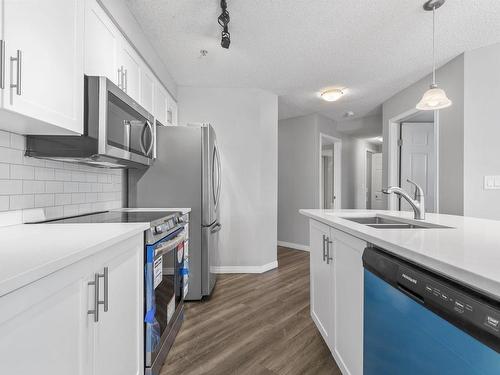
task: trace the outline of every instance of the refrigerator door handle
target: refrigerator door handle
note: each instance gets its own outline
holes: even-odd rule
[[[215,202],[217,208],[219,203],[220,198],[221,182],[221,169],[220,156],[219,151],[217,145],[214,146],[215,151],[215,155],[217,162],[217,184],[216,203]]]

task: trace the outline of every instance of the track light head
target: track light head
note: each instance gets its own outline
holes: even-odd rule
[[[227,10],[227,4],[226,0],[221,0],[221,5],[222,13],[219,15],[218,20],[219,25],[223,28],[221,36],[221,46],[226,49],[228,49],[230,45],[231,41],[230,38],[230,34],[228,30],[228,25],[230,21],[230,16],[228,11]]]

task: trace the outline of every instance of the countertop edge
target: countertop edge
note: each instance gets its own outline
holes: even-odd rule
[[[0,298],[6,295],[22,288],[62,269],[78,262],[131,237],[143,232],[149,228],[149,223],[131,223],[125,225],[130,226],[130,230],[123,233],[118,233],[103,241],[85,248],[75,253],[71,253],[67,255],[23,272],[9,279],[0,281]]]
[[[316,214],[310,209],[300,209],[298,213],[346,233],[383,249],[393,254],[424,267],[443,276],[466,285],[497,300],[500,300],[500,286],[497,282],[482,275],[450,264],[437,259],[426,256],[415,251],[404,247],[400,245],[385,241],[354,229],[350,226],[328,219]],[[376,210],[372,213],[377,214]]]

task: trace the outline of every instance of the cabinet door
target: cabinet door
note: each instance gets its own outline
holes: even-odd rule
[[[362,375],[363,369],[363,358],[362,354],[363,346],[363,274],[362,255],[367,243],[335,229],[331,229],[331,236],[333,240],[334,254],[333,289],[334,299],[333,305],[334,315],[334,350],[340,367],[346,369],[350,375]]]
[[[311,316],[327,345],[330,346],[332,330],[332,319],[331,302],[332,298],[331,277],[331,266],[324,258],[325,245],[323,240],[328,238],[330,234],[329,227],[312,219],[310,222],[310,274]]]
[[[105,313],[103,306],[100,306],[99,321],[95,326],[94,337],[94,375],[142,375],[144,365],[143,326],[143,242],[140,235],[126,243],[122,243],[118,252],[114,252],[114,257],[105,262],[97,268],[99,272],[104,272],[104,267],[108,267],[108,311]],[[100,281],[100,295],[104,297],[104,279]]]
[[[119,66],[123,69],[124,75],[123,90],[139,104],[141,98],[140,95],[141,66],[141,58],[129,43],[122,37],[119,58]]]
[[[170,126],[177,126],[178,124],[178,109],[177,104],[173,98],[169,95],[168,94],[167,103],[167,124]]]
[[[21,121],[19,132],[40,133],[48,133],[45,124],[55,125],[51,129],[53,134],[83,133],[83,58],[84,0],[3,0],[3,38],[6,44],[6,85],[3,106],[8,110],[26,117],[40,121],[40,127],[23,130]],[[11,84],[19,86],[11,88]],[[17,61],[11,59],[20,57]]]
[[[2,298],[0,317],[0,374],[28,375],[39,374],[64,375],[85,375],[89,373],[89,349],[88,334],[90,323],[87,312],[87,297],[88,287],[86,278],[82,278],[64,285],[66,277],[57,278],[52,275],[40,282],[34,283]],[[8,314],[10,309],[17,309],[16,314]]]
[[[141,89],[140,88],[141,98],[139,104],[146,109],[149,113],[153,114],[154,105],[155,85],[155,78],[152,72],[143,64],[141,71],[141,77],[140,81]]]
[[[155,103],[154,110],[154,115],[157,121],[162,125],[166,126],[168,125],[167,118],[167,100],[168,95],[167,92],[158,80],[156,80],[155,85],[155,95],[154,99]]]
[[[105,12],[95,0],[86,0],[85,17],[85,74],[93,76],[105,76],[117,85],[121,83],[121,79],[117,61],[117,57],[118,47],[121,36],[119,31]]]

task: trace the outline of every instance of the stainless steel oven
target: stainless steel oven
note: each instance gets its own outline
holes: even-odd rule
[[[154,117],[117,86],[105,77],[93,76],[85,76],[84,115],[84,134],[80,136],[48,136],[38,135],[28,136],[26,154],[33,157],[74,162],[106,167],[142,167],[152,165],[155,143]]]
[[[179,219],[179,223],[176,228],[169,230],[165,236],[159,240],[147,241],[145,259],[145,375],[158,375],[177,333],[183,318],[183,303],[187,281],[188,266],[187,261],[188,232],[187,215]]]

